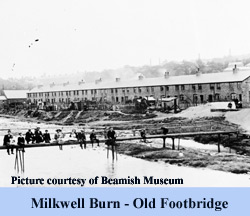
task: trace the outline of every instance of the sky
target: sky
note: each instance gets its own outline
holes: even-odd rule
[[[92,71],[101,71],[105,69],[113,69],[123,67],[124,65],[141,66],[150,64],[155,65],[165,60],[169,61],[174,60],[180,61],[184,60],[197,59],[199,55],[201,59],[227,56],[230,50],[232,55],[245,54],[250,53],[250,30],[249,26],[250,14],[249,10],[250,1],[246,0],[21,0],[0,0],[0,78],[18,77],[27,76],[37,77],[45,74],[49,76],[64,74],[73,74],[77,72]]]

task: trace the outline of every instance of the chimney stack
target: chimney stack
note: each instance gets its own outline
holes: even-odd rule
[[[50,88],[51,88],[56,85],[55,84],[55,83],[54,82],[50,84]]]
[[[63,82],[63,86],[69,85],[69,80],[68,82],[64,83]]]
[[[97,84],[101,82],[103,80],[100,78],[96,80],[95,79],[95,84]]]
[[[237,73],[239,69],[238,69],[236,64],[235,64],[233,69],[233,73],[236,74]]]
[[[200,76],[201,74],[200,68],[198,67],[197,66],[196,76]]]
[[[116,78],[116,80],[115,78],[116,82],[120,82],[120,78]]]
[[[81,85],[85,83],[84,80],[82,80],[78,82],[78,85]]]
[[[170,73],[166,71],[164,75],[165,80],[166,79],[169,78],[170,74]]]
[[[145,77],[141,74],[138,76],[139,80],[143,80],[144,78]]]

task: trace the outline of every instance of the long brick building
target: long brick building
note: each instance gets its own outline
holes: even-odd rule
[[[198,71],[195,75],[171,76],[167,71],[162,77],[150,78],[146,78],[142,75],[140,75],[135,79],[128,79],[124,80],[117,78],[109,82],[105,82],[100,79],[97,80],[93,83],[85,83],[81,81],[76,84],[71,84],[68,82],[61,85],[56,85],[53,83],[46,86],[39,86],[28,92],[28,99],[30,99],[31,103],[37,104],[40,102],[45,102],[48,104],[66,104],[72,101],[81,101],[92,100],[101,102],[106,101],[123,104],[136,98],[143,97],[154,97],[157,101],[162,98],[175,96],[179,99],[179,103],[188,103],[193,104],[216,101],[230,101],[236,98],[241,101],[244,107],[250,107],[250,67],[236,67],[236,64],[234,67],[218,73],[211,73],[203,74]]]

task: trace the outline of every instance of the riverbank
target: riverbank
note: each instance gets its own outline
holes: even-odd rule
[[[170,132],[183,132],[209,130],[239,130],[239,133],[245,133],[244,129],[238,122],[247,122],[240,119],[244,117],[241,112],[245,114],[250,110],[243,110],[238,112],[226,113],[205,111],[203,106],[195,107],[178,114],[168,114],[155,112],[151,114],[126,114],[121,112],[105,111],[68,111],[52,112],[38,111],[34,112],[26,111],[21,111],[14,113],[2,113],[2,117],[15,118],[15,121],[31,122],[33,127],[37,125],[59,125],[70,129],[75,127],[78,128],[84,127],[88,133],[91,128],[100,128],[99,136],[102,136],[102,128],[112,126],[120,137],[132,136],[132,128],[136,130],[137,135],[139,135],[139,129],[146,128],[148,134],[158,134],[163,132],[159,129],[163,126],[168,128]],[[162,140],[158,143],[154,139],[153,143],[143,144],[139,142],[124,142],[119,145],[118,150],[119,153],[152,161],[162,161],[169,164],[174,164],[180,166],[186,166],[200,168],[205,168],[240,174],[250,173],[250,144],[249,139],[246,135],[242,136],[231,135],[231,136],[224,136],[220,138],[221,145],[227,149],[227,152],[218,153],[205,148],[196,148],[192,145],[182,147],[178,150],[173,150],[168,147],[165,149],[162,148]],[[216,146],[218,142],[218,136],[196,136],[193,140],[208,146]],[[203,109],[201,117],[196,113],[201,109]],[[233,123],[227,120],[231,118],[235,120]],[[53,126],[53,130],[56,128]]]
[[[178,150],[173,150],[169,147],[170,148],[158,148],[151,146],[147,146],[136,143],[137,144],[129,143],[121,143],[117,148],[119,153],[151,161],[162,161],[169,164],[174,164],[180,166],[186,166],[198,168],[205,168],[238,174],[250,174],[250,159],[248,156],[240,155],[233,153],[228,153],[224,152],[220,153],[213,152],[206,150],[187,148],[182,147]]]

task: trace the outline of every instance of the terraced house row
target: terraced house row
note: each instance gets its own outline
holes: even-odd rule
[[[237,67],[236,65],[232,68],[228,68],[221,72],[204,74],[198,71],[196,74],[192,75],[172,76],[167,72],[160,77],[150,78],[146,78],[142,75],[140,75],[135,79],[123,79],[117,78],[113,81],[105,82],[100,79],[97,80],[93,83],[85,83],[81,81],[75,84],[71,84],[68,82],[61,85],[56,85],[53,83],[46,86],[39,86],[28,92],[28,99],[33,103],[45,102],[48,104],[62,104],[69,103],[72,101],[84,101],[91,100],[101,102],[106,101],[114,103],[119,103],[123,104],[133,100],[134,98],[147,97],[153,97],[157,100],[163,98],[176,96],[180,103],[188,103],[193,104],[216,101],[231,101],[237,98],[242,103],[244,107],[250,107],[250,67]]]

